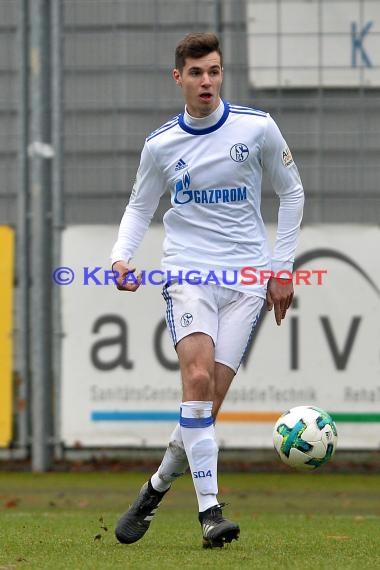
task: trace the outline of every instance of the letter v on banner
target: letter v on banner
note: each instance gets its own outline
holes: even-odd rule
[[[12,318],[13,312],[13,274],[14,252],[14,233],[12,228],[8,226],[0,226],[0,297],[1,301],[0,324],[0,447],[7,447],[10,445],[12,436],[12,344],[13,322]]]

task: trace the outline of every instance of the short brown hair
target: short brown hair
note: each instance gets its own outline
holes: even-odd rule
[[[197,59],[209,54],[210,53],[215,52],[219,53],[221,60],[221,66],[222,64],[222,53],[217,36],[212,33],[195,32],[187,34],[179,43],[176,48],[175,55],[175,68],[182,71],[188,57]]]

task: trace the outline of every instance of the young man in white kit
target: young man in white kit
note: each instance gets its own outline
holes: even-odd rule
[[[164,192],[170,192],[172,206],[164,215],[165,237],[161,270],[174,278],[164,286],[163,295],[167,305],[166,320],[179,360],[183,392],[179,422],[170,437],[169,444],[158,470],[142,488],[135,502],[117,523],[116,536],[120,542],[130,544],[140,539],[148,529],[157,507],[174,480],[185,472],[189,464],[198,501],[204,547],[221,547],[239,537],[239,525],[224,518],[217,496],[217,465],[218,447],[215,435],[214,422],[236,372],[265,302],[269,311],[273,308],[277,326],[284,319],[293,297],[293,285],[274,279],[259,279],[263,271],[292,271],[303,208],[304,194],[298,171],[286,143],[274,121],[266,112],[227,103],[220,98],[223,70],[222,55],[216,35],[207,33],[191,33],[177,45],[173,79],[182,90],[186,105],[184,111],[152,133],[146,140],[131,197],[121,222],[117,241],[112,250],[113,269],[118,273],[118,290],[135,291],[140,285],[140,276],[133,282],[126,277],[135,271],[132,260]],[[262,171],[266,171],[280,200],[277,237],[272,254],[260,210]],[[254,267],[258,276],[256,284],[243,285],[240,271],[245,267]],[[187,282],[194,274],[203,284]]]

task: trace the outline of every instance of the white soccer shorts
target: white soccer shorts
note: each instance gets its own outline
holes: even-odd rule
[[[167,305],[166,314],[166,321],[174,346],[183,338],[195,332],[203,332],[212,338],[215,348],[215,361],[223,364],[237,372],[251,337],[259,320],[264,301],[263,298],[250,295],[214,284],[202,285],[191,284],[186,281],[180,284],[176,282],[164,287],[162,293]]]

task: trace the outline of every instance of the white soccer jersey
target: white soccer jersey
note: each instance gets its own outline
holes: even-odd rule
[[[120,225],[118,239],[112,251],[112,262],[132,259],[141,241],[164,192],[171,192],[171,207],[164,216],[165,236],[161,269],[166,273],[187,275],[189,271],[205,280],[212,274],[222,285],[251,294],[265,297],[266,283],[242,285],[241,270],[246,267],[253,267],[258,275],[264,270],[292,270],[302,214],[304,195],[299,173],[280,130],[268,113],[222,101],[216,111],[206,118],[194,119],[185,111],[154,131],[146,140],[131,197]],[[262,176],[263,170],[267,172],[272,185],[280,200],[276,243],[272,256],[260,209]]]

